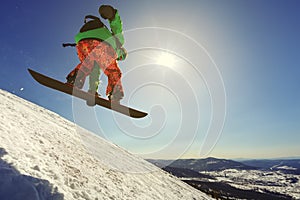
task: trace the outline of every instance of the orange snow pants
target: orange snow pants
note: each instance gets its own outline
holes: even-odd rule
[[[120,69],[117,63],[117,55],[114,49],[108,44],[95,39],[86,39],[80,41],[76,46],[78,55],[80,62],[75,69],[82,71],[86,77],[90,75],[96,63],[101,69],[108,78],[108,84],[106,90],[106,95],[113,94],[117,94],[122,97],[124,96],[123,88],[121,82],[121,78],[122,74]]]

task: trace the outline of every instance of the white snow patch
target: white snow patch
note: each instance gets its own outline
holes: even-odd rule
[[[290,170],[296,170],[298,169],[293,167],[287,166],[280,166],[275,168],[277,169]]]
[[[217,164],[220,162],[218,161],[211,161],[207,162],[208,165]]]
[[[180,200],[211,199],[209,196],[191,187],[178,179],[147,162],[130,154],[125,150],[100,138],[82,129],[76,130],[76,125],[54,113],[7,92],[0,90],[0,175],[0,187],[5,189],[0,191],[0,199],[4,199],[6,195],[26,195],[21,199],[38,199],[38,195],[47,195],[45,199],[59,200],[63,198],[67,200],[79,199],[92,200],[109,199],[160,200]],[[127,169],[141,171],[148,171],[148,173],[126,173]],[[116,170],[114,165],[123,166],[125,171]],[[83,145],[89,143],[89,148]],[[97,152],[97,158],[92,155]],[[91,149],[92,153],[86,149]]]

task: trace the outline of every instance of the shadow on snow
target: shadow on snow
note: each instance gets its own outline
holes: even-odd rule
[[[3,160],[2,157],[7,154],[6,150],[0,147],[0,199],[3,200],[60,200],[64,200],[64,195],[58,192],[56,186],[54,189],[51,183],[46,180],[35,178],[31,176],[21,174],[19,171],[10,164]]]

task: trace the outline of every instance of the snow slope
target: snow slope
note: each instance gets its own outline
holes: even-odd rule
[[[0,89],[0,200],[8,199],[12,200],[23,199],[51,199],[55,200],[62,199],[91,199],[95,200],[106,199],[139,199],[143,200],[164,199],[183,199],[187,200],[210,199],[208,196],[191,187],[149,163],[132,155],[119,147],[104,140],[82,129],[78,130],[75,124],[54,113]],[[135,171],[140,173],[128,173],[128,171]],[[88,144],[88,148],[83,144]]]

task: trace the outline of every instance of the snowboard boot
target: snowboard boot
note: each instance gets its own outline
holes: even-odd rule
[[[115,103],[120,104],[120,100],[123,98],[123,93],[121,92],[115,92],[113,93],[108,95],[108,99],[113,103]]]
[[[78,88],[81,89],[83,88],[86,76],[85,75],[83,72],[77,69],[74,69],[74,70],[70,72],[66,78],[67,80],[67,84],[69,84]]]
[[[88,90],[89,93],[94,96],[93,98],[86,101],[86,103],[88,106],[92,106],[91,107],[96,105],[95,100],[96,97],[100,96],[102,96],[98,94],[98,92],[92,90]]]
[[[89,93],[96,96],[102,96],[97,92],[92,90],[88,90]]]

